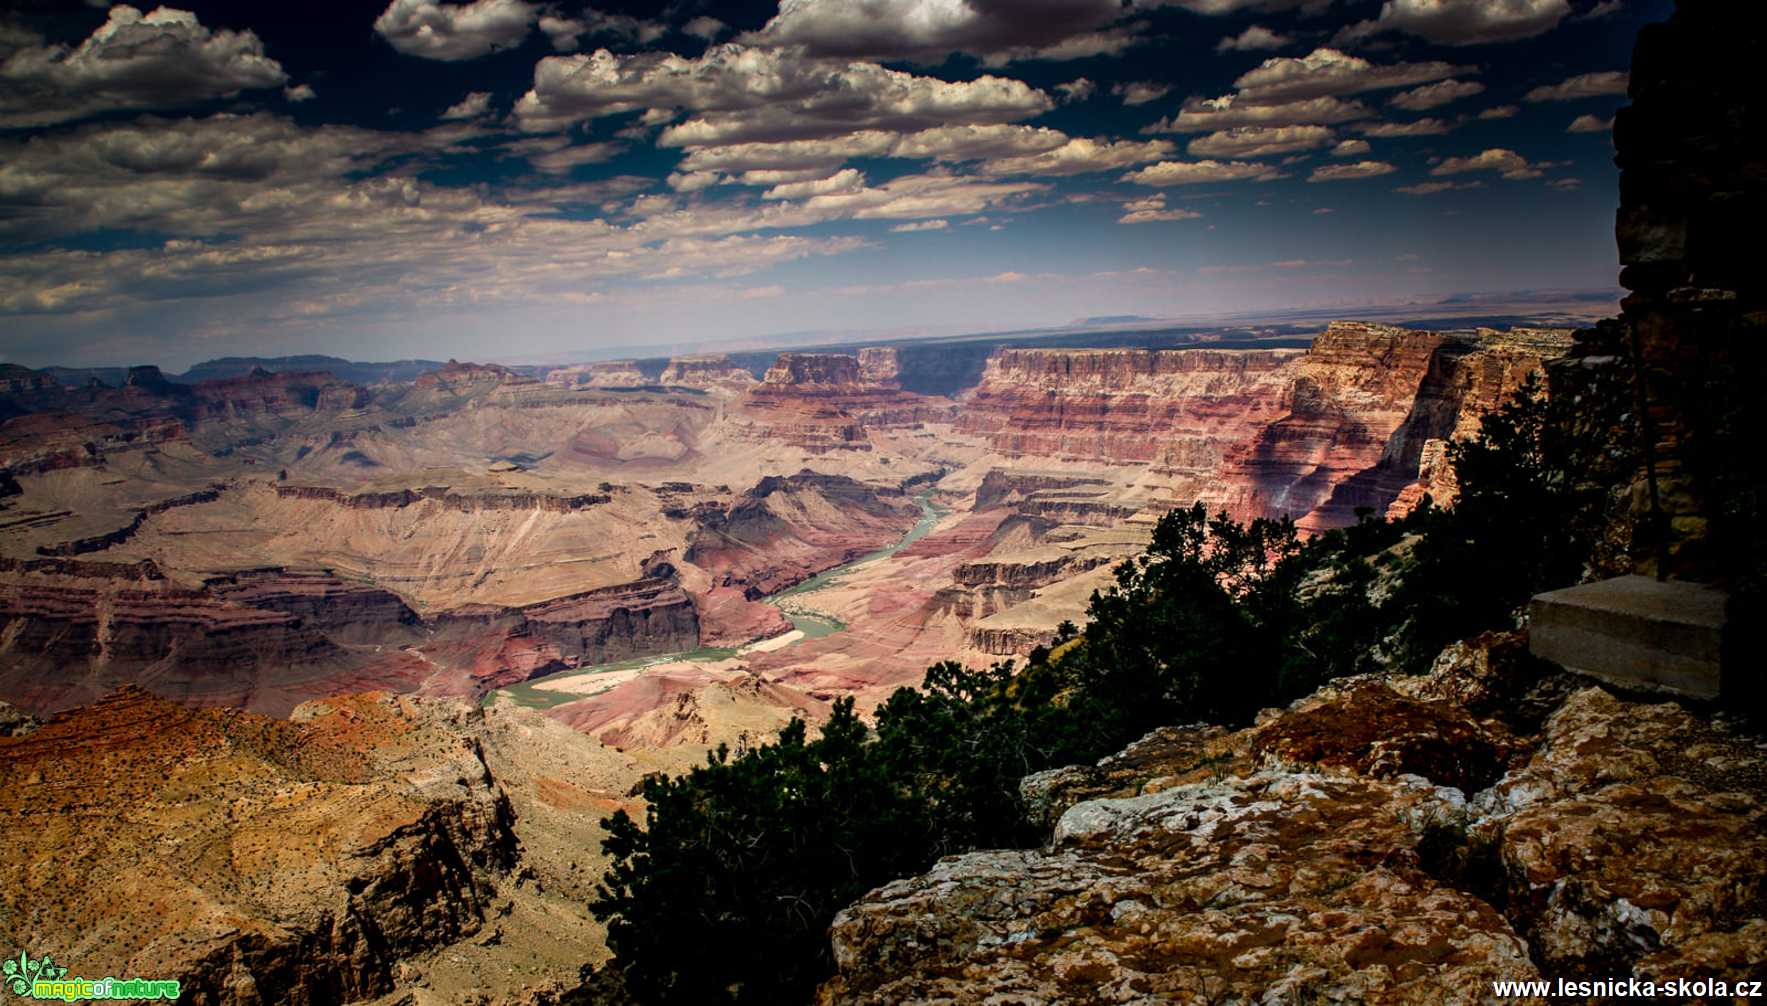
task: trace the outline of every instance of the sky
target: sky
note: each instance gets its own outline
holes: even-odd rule
[[[10,0],[0,7],[0,360],[32,366],[156,363],[174,370],[217,356],[328,353],[355,359],[566,360],[616,348],[708,344],[793,332],[939,333],[1045,325],[1093,315],[1182,316],[1430,301],[1453,293],[1614,287],[1612,131],[1638,26],[1667,17],[1672,0],[835,0],[611,2],[500,0],[272,4],[181,1],[157,9],[83,0]]]

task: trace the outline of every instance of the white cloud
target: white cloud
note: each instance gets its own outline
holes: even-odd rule
[[[1397,169],[1394,165],[1384,162],[1366,160],[1352,163],[1325,165],[1316,168],[1306,180],[1311,183],[1372,178],[1394,173]]]
[[[297,103],[311,100],[317,97],[315,90],[309,84],[302,84],[285,87],[283,91],[284,99],[292,103]]]
[[[1528,91],[1523,100],[1531,103],[1576,100],[1594,97],[1621,95],[1627,94],[1628,74],[1623,71],[1605,71],[1581,74],[1567,79],[1558,84],[1540,86]]]
[[[1082,137],[1070,139],[1059,147],[1032,154],[1023,154],[986,161],[979,169],[981,173],[996,176],[1007,175],[1066,176],[1116,169],[1159,159],[1173,154],[1173,145],[1166,141],[1102,141]]]
[[[1192,162],[1165,161],[1125,174],[1120,180],[1137,184],[1161,187],[1243,180],[1267,181],[1282,177],[1281,173],[1271,165],[1253,162],[1223,162],[1211,160]]]
[[[602,142],[574,144],[567,135],[527,138],[506,144],[503,149],[526,159],[533,168],[546,174],[557,175],[567,174],[576,167],[585,164],[602,163],[624,151],[625,145],[614,142]]]
[[[1428,195],[1446,191],[1475,189],[1483,187],[1482,182],[1462,182],[1432,181],[1397,187],[1394,191],[1404,194],[1416,196]]]
[[[1486,89],[1483,84],[1471,81],[1445,80],[1403,92],[1393,97],[1389,103],[1395,107],[1410,111],[1422,112],[1468,97],[1483,93]]]
[[[1550,188],[1560,191],[1574,191],[1581,187],[1582,183],[1581,179],[1573,177],[1567,177],[1550,180],[1545,184]]]
[[[707,16],[700,16],[691,19],[684,24],[681,29],[683,33],[710,42],[714,41],[721,35],[730,30],[730,26],[721,20]]]
[[[41,38],[19,31],[0,65],[0,128],[43,126],[119,109],[171,108],[257,89],[283,86],[288,78],[278,62],[266,56],[262,42],[252,31],[212,30],[187,11],[162,6],[145,15],[134,7],[120,4],[110,8],[107,20],[77,47],[41,44]]]
[[[1514,105],[1501,105],[1487,108],[1479,112],[1477,116],[1478,120],[1503,120],[1515,117],[1519,112],[1519,108]]]
[[[611,36],[626,42],[648,45],[663,37],[669,30],[666,24],[625,15],[608,14],[587,8],[579,17],[567,18],[548,13],[540,17],[538,25],[542,32],[547,35],[554,49],[567,52],[576,48],[582,37]]]
[[[1124,213],[1118,220],[1118,224],[1135,224],[1192,220],[1202,217],[1202,213],[1182,208],[1168,208],[1164,194],[1155,194],[1148,197],[1130,200],[1123,204]]]
[[[1437,118],[1426,118],[1407,122],[1393,122],[1359,123],[1355,124],[1350,127],[1365,136],[1376,138],[1398,138],[1443,135],[1454,129],[1453,124]]]
[[[1150,103],[1163,97],[1171,91],[1170,85],[1148,81],[1125,82],[1112,86],[1111,93],[1121,98],[1124,105],[1132,107]]]
[[[1293,39],[1262,26],[1251,25],[1238,35],[1224,38],[1217,43],[1216,50],[1221,52],[1234,51],[1259,51],[1280,49],[1292,43]]]
[[[1353,41],[1384,31],[1401,31],[1439,44],[1458,46],[1509,41],[1536,36],[1550,30],[1572,12],[1567,0],[1386,0],[1377,18],[1351,27],[1340,34],[1340,41]]]
[[[1235,80],[1238,97],[1244,102],[1266,105],[1300,101],[1322,97],[1341,97],[1370,91],[1406,87],[1468,73],[1472,70],[1438,61],[1381,65],[1331,48],[1319,48],[1304,57],[1273,57]]]
[[[490,92],[472,92],[444,111],[441,117],[444,121],[469,120],[484,117],[489,113],[491,96]]]
[[[1088,100],[1096,93],[1097,85],[1091,79],[1080,77],[1070,81],[1054,85],[1052,89],[1059,95],[1060,103],[1067,104],[1081,102]]]
[[[1474,156],[1447,158],[1433,168],[1430,175],[1439,177],[1472,172],[1493,171],[1510,180],[1520,180],[1540,177],[1542,173],[1537,166],[1529,163],[1523,156],[1512,150],[1504,148],[1489,148]]]
[[[588,119],[651,108],[687,108],[696,116],[664,131],[659,142],[665,146],[698,146],[833,136],[872,128],[904,131],[954,123],[1002,123],[1039,114],[1054,106],[1049,96],[1017,80],[988,75],[966,82],[948,82],[862,62],[806,59],[794,53],[726,44],[711,47],[696,60],[661,51],[621,55],[602,49],[590,54],[545,57],[535,67],[533,88],[516,103],[515,113],[524,130],[547,131]]]
[[[526,39],[539,13],[539,7],[523,0],[474,0],[468,3],[444,3],[439,0],[393,0],[374,22],[374,30],[396,50],[406,55],[441,61],[459,61],[477,58],[496,50],[517,46]]]
[[[1240,127],[1207,135],[1191,142],[1186,151],[1195,158],[1256,158],[1317,149],[1331,144],[1335,139],[1334,130],[1323,126],[1306,125],[1275,127]]]
[[[1016,57],[1069,58],[1117,50],[1129,37],[1106,29],[1124,13],[1118,0],[1040,0],[1030,12],[1021,3],[999,0],[782,0],[777,14],[759,31],[743,36],[740,41],[757,46],[802,48],[810,57],[905,59],[935,62],[956,51],[996,61]]]
[[[814,180],[790,182],[775,185],[764,193],[763,198],[774,200],[796,200],[833,193],[845,193],[861,191],[867,186],[865,176],[856,169],[846,168],[828,177]]]
[[[1604,119],[1592,114],[1584,114],[1573,120],[1567,128],[1568,133],[1597,133],[1611,131],[1613,124],[1612,117]]]
[[[948,220],[940,218],[918,221],[900,224],[891,227],[889,231],[897,233],[909,233],[946,230],[949,226]]]
[[[1271,105],[1263,105],[1239,100],[1234,94],[1211,99],[1192,98],[1185,101],[1178,115],[1161,120],[1145,128],[1145,133],[1177,133],[1206,132],[1245,126],[1333,125],[1369,117],[1374,114],[1360,102],[1328,97]]]
[[[1369,153],[1373,147],[1366,141],[1359,139],[1347,139],[1337,143],[1331,150],[1331,156],[1338,157],[1346,157],[1357,156]]]

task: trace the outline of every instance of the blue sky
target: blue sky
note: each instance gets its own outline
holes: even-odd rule
[[[26,0],[0,12],[0,353],[24,365],[156,362],[175,369],[212,356],[325,352],[357,358],[547,359],[613,346],[676,346],[807,330],[913,333],[1048,324],[1090,314],[1170,316],[1433,300],[1457,292],[1613,286],[1611,133],[1638,25],[1667,16],[1670,0],[811,0],[602,4],[495,0],[279,5],[186,2],[158,9]]]

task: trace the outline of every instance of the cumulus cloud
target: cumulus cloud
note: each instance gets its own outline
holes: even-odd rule
[[[1240,127],[1207,135],[1191,142],[1186,151],[1193,156],[1205,158],[1256,158],[1317,149],[1333,142],[1335,135],[1331,128],[1308,125],[1275,127]]]
[[[1357,156],[1369,153],[1373,147],[1366,141],[1359,139],[1347,139],[1337,143],[1331,150],[1331,156],[1338,157],[1346,157]]]
[[[1397,169],[1394,165],[1384,162],[1366,160],[1358,162],[1342,164],[1323,165],[1314,169],[1306,180],[1311,183],[1365,179],[1394,173]]]
[[[1479,112],[1477,116],[1478,120],[1502,120],[1515,117],[1519,112],[1519,108],[1514,105],[1501,105],[1487,108]]]
[[[865,188],[866,182],[865,176],[856,169],[846,168],[829,177],[815,180],[791,182],[775,185],[764,193],[763,198],[774,200],[797,200],[826,194],[856,192]]]
[[[1452,130],[1454,125],[1446,121],[1435,118],[1425,118],[1408,122],[1357,123],[1350,127],[1366,136],[1376,138],[1398,138],[1442,135]]]
[[[1613,121],[1611,117],[1605,119],[1591,114],[1584,114],[1573,120],[1567,128],[1567,132],[1576,134],[1609,132],[1613,126]]]
[[[683,24],[681,30],[685,34],[699,38],[707,42],[711,42],[730,30],[730,26],[721,20],[707,16],[699,16],[691,19]]]
[[[1191,162],[1164,161],[1123,175],[1121,181],[1138,184],[1162,187],[1243,180],[1268,181],[1283,177],[1279,171],[1270,165],[1256,162],[1223,162],[1212,160]]]
[[[0,313],[63,313],[177,300],[186,305],[250,295],[265,328],[373,312],[408,319],[466,304],[533,304],[587,296],[596,284],[627,278],[742,275],[809,255],[838,254],[863,246],[864,240],[761,233],[850,218],[927,219],[999,207],[1047,188],[1034,181],[998,181],[931,174],[790,201],[683,206],[672,197],[639,195],[615,220],[559,216],[560,206],[598,205],[651,183],[643,178],[528,186],[500,198],[479,187],[444,187],[418,179],[429,137],[336,126],[308,127],[260,114],[96,124],[26,140],[0,140],[0,187],[9,202],[0,237],[24,244],[106,229],[170,235],[163,245],[110,251],[52,251],[0,256]],[[568,160],[602,154],[554,137],[530,137],[511,153]]]
[[[1235,80],[1238,98],[1247,103],[1269,105],[1325,97],[1342,97],[1365,92],[1411,86],[1469,73],[1473,70],[1438,61],[1415,63],[1377,64],[1333,48],[1319,48],[1304,57],[1273,57]]]
[[[1554,28],[1572,12],[1567,0],[1386,0],[1379,15],[1375,19],[1352,26],[1340,34],[1339,41],[1351,42],[1387,31],[1403,32],[1442,45],[1461,46],[1509,41],[1536,36]]]
[[[579,17],[564,17],[553,14],[542,15],[537,24],[557,51],[569,51],[576,48],[582,37],[611,36],[627,42],[648,45],[663,37],[670,30],[666,24],[625,15],[613,15],[587,8]]]
[[[292,103],[299,103],[317,98],[316,92],[309,84],[303,84],[288,86],[283,89],[284,99]]]
[[[539,14],[539,7],[524,0],[474,0],[468,3],[445,3],[440,0],[393,0],[374,22],[374,30],[396,50],[406,55],[441,61],[460,61],[478,58],[496,50],[517,46],[526,39]]]
[[[1097,92],[1097,85],[1091,79],[1080,77],[1068,82],[1057,84],[1052,88],[1057,94],[1061,103],[1066,104],[1081,102],[1089,99]]]
[[[1185,101],[1177,115],[1163,119],[1143,129],[1144,133],[1183,133],[1216,131],[1245,126],[1333,125],[1370,117],[1373,113],[1360,102],[1328,97],[1276,104],[1264,105],[1240,100],[1233,94],[1211,99],[1190,98]]]
[[[36,36],[17,31],[0,63],[0,128],[41,126],[70,121],[111,110],[172,108],[251,90],[284,86],[288,78],[279,63],[266,55],[262,42],[252,31],[212,30],[187,11],[161,7],[147,14],[121,3],[109,9],[107,20],[77,47],[43,44]]]
[[[1124,105],[1132,107],[1150,103],[1163,97],[1171,91],[1170,85],[1154,82],[1142,81],[1120,83],[1112,87],[1111,93],[1121,98]]]
[[[949,222],[941,217],[929,220],[919,221],[900,224],[891,227],[890,231],[896,233],[909,233],[946,230],[949,226]]]
[[[1224,38],[1217,43],[1216,50],[1220,52],[1235,51],[1259,51],[1280,49],[1292,43],[1292,38],[1258,25],[1251,25],[1238,35]]]
[[[1447,158],[1432,168],[1431,175],[1440,177],[1465,173],[1489,171],[1499,173],[1504,179],[1519,180],[1540,177],[1542,173],[1538,166],[1531,164],[1523,156],[1512,150],[1504,148],[1489,148],[1474,156]]]
[[[664,51],[619,55],[603,48],[591,54],[546,57],[536,64],[533,87],[516,103],[515,114],[524,130],[547,131],[598,117],[653,108],[686,108],[695,116],[666,130],[659,139],[664,146],[698,146],[838,135],[871,128],[903,131],[953,123],[1002,123],[1046,112],[1055,103],[1049,96],[1017,80],[988,75],[966,82],[948,82],[863,62],[806,59],[794,53],[727,44],[710,47],[703,56],[691,59]]]
[[[1469,182],[1431,181],[1397,187],[1394,191],[1404,194],[1415,196],[1423,196],[1448,191],[1475,189],[1483,187],[1482,183],[1474,181]]]
[[[1120,168],[1156,160],[1173,154],[1173,145],[1165,141],[1103,141],[1081,137],[1071,139],[1060,146],[1034,154],[1024,154],[986,161],[978,168],[982,174],[1001,175],[1070,176]]]
[[[1576,100],[1595,97],[1627,94],[1628,74],[1623,71],[1606,71],[1581,74],[1567,79],[1556,85],[1545,85],[1534,88],[1525,95],[1523,100],[1532,103]]]
[[[1483,84],[1473,81],[1445,80],[1403,92],[1393,97],[1389,102],[1392,106],[1410,111],[1422,112],[1468,97],[1483,93],[1486,89]]]
[[[505,144],[502,149],[509,153],[525,158],[532,167],[541,172],[552,175],[568,174],[573,168],[586,164],[602,163],[624,151],[624,145],[616,142],[600,142],[576,144],[567,136],[531,137]]]
[[[1202,213],[1182,208],[1168,208],[1164,194],[1155,194],[1144,198],[1129,200],[1123,204],[1124,213],[1118,220],[1118,224],[1136,224],[1192,220],[1200,218]]]
[[[471,92],[442,113],[441,118],[445,121],[469,120],[480,118],[489,114],[491,96],[490,92]]]
[[[811,56],[939,61],[957,51],[997,61],[1017,57],[1071,58],[1114,50],[1131,38],[1108,30],[1124,13],[1119,0],[1038,0],[1032,5],[1007,0],[781,0],[778,13],[760,30],[741,37],[741,42],[764,47],[798,47]]]

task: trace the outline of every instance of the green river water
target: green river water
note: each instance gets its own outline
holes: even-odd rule
[[[766,602],[777,606],[805,639],[822,638],[843,630],[845,626],[838,620],[803,604],[807,597],[839,581],[861,566],[888,558],[926,535],[949,511],[932,503],[933,490],[929,488],[914,497],[922,516],[905,536],[889,546],[823,572],[768,598]],[[575,668],[533,679],[492,693],[486,700],[487,704],[506,699],[529,708],[545,709],[585,697],[581,694],[545,687],[569,678],[685,661],[715,662],[737,656],[740,649],[729,647],[703,647],[695,650],[640,657],[588,667]]]

